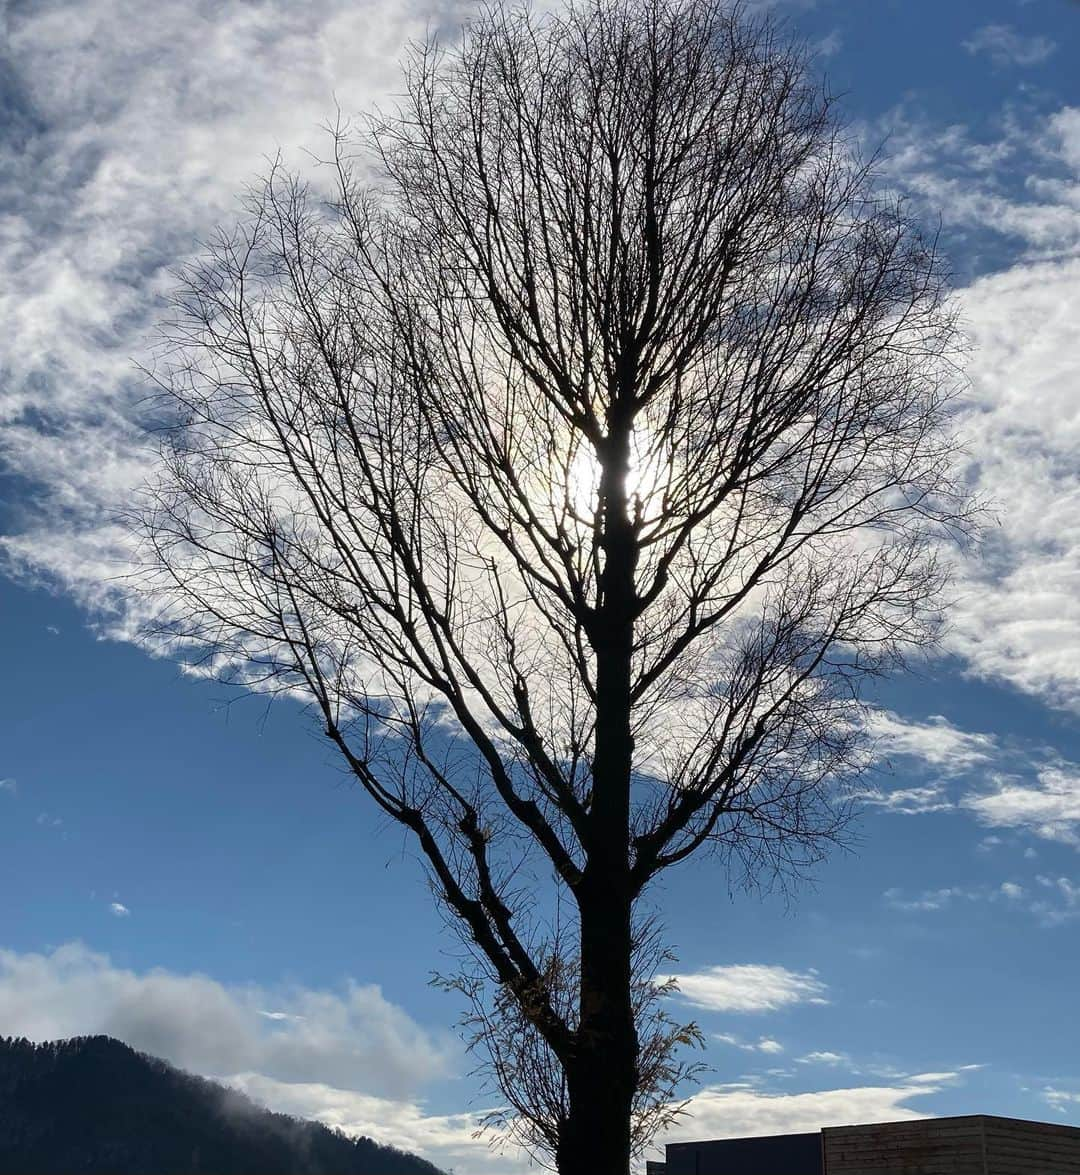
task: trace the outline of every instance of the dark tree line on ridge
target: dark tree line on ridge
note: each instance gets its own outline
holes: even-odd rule
[[[0,1174],[5,1175],[258,1175],[441,1175],[440,1170],[426,1160],[362,1137],[353,1139],[324,1126],[264,1110],[236,1091],[182,1071],[105,1035],[39,1043],[17,1038],[0,1038]]]

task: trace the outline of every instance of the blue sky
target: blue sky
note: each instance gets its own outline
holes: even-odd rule
[[[161,0],[153,9],[123,0],[15,3],[5,9],[6,57],[0,60],[0,568],[0,715],[0,1033],[47,1037],[106,1030],[196,1071],[231,1080],[272,1106],[360,1129],[466,1173],[525,1169],[518,1155],[495,1156],[471,1138],[471,1115],[489,1105],[451,1028],[460,1007],[426,982],[451,950],[409,847],[350,784],[297,705],[244,698],[144,654],[128,639],[138,616],[115,603],[125,541],[109,519],[146,467],[134,368],[175,266],[235,207],[235,195],[278,148],[299,163],[334,102],[356,111],[393,92],[401,44],[430,25],[452,28],[464,10],[403,0],[231,3]],[[855,134],[888,144],[883,176],[941,226],[972,346],[964,417],[972,480],[994,510],[980,559],[960,565],[951,632],[940,658],[882,686],[875,700],[881,753],[851,854],[837,854],[790,900],[731,893],[715,864],[696,861],[670,876],[659,895],[683,984],[679,1006],[701,1022],[711,1068],[673,1139],[762,1132],[925,1114],[988,1112],[1080,1123],[1080,1078],[1074,1008],[1080,953],[1080,126],[1080,5],[1062,0],[822,0],[771,6],[812,43]]]

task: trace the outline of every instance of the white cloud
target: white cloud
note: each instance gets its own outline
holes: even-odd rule
[[[957,902],[1006,903],[1007,910],[1030,914],[1042,927],[1053,928],[1080,918],[1080,884],[1066,877],[1036,875],[1027,886],[1008,879],[996,886],[983,885],[966,888],[958,886],[926,891],[912,897],[905,897],[903,891],[895,888],[885,891],[883,898],[893,908],[906,913],[937,912],[948,908]]]
[[[968,39],[961,44],[971,55],[986,53],[998,66],[1033,66],[1046,61],[1057,49],[1055,42],[1043,35],[1023,35],[1011,26],[1003,24],[990,24],[980,28]]]
[[[993,735],[961,730],[942,715],[932,715],[924,722],[905,719],[891,711],[878,709],[870,712],[865,723],[868,734],[874,740],[879,756],[915,759],[945,775],[960,774],[988,761],[997,751],[999,745]]]
[[[923,891],[915,897],[906,898],[900,888],[890,888],[882,894],[886,902],[894,909],[905,912],[935,912],[950,906],[956,901],[965,901],[976,900],[981,896],[979,891],[956,886]]]
[[[743,9],[750,13],[763,12],[779,8],[790,8],[802,10],[817,8],[818,0],[744,0]]]
[[[13,778],[0,779],[0,792],[6,792],[12,795],[17,794],[17,781]]]
[[[1064,107],[1051,115],[1026,113],[1014,107],[1005,108],[997,139],[976,139],[964,124],[932,124],[902,108],[891,111],[884,121],[866,132],[868,139],[876,144],[884,134],[889,136],[889,153],[884,165],[896,187],[917,198],[928,216],[944,215],[950,235],[962,234],[967,268],[996,271],[998,277],[1020,272],[1035,259],[1060,261],[1080,248],[1080,166],[1080,140],[1075,107]],[[991,265],[985,260],[994,237],[1009,242],[1008,251],[990,249]],[[1028,251],[1017,253],[1017,243]],[[959,291],[964,301],[969,291]]]
[[[968,793],[961,801],[962,805],[974,812],[978,819],[986,825],[1019,829],[1044,839],[1080,847],[1080,770],[1073,764],[1037,768],[1035,779],[1025,779],[1008,776],[994,776],[992,790]]]
[[[871,714],[866,724],[880,757],[907,759],[912,767],[940,777],[892,789],[876,786],[856,794],[863,804],[906,815],[959,810],[973,814],[983,825],[999,829],[1009,829],[1080,848],[1080,766],[1057,757],[1051,747],[1016,744],[1007,747],[992,735],[964,731],[938,715],[925,722],[907,720],[891,712],[878,711]],[[951,796],[945,782],[958,775],[971,775],[958,800]],[[984,854],[1006,843],[1000,835],[983,836],[976,849]],[[930,892],[918,901],[937,902],[960,894],[945,890]],[[1024,855],[1030,859],[1037,855],[1029,846]]]
[[[973,490],[991,507],[981,559],[960,563],[948,645],[976,676],[1005,682],[1058,708],[1080,710],[1080,405],[1074,392],[1080,381],[1080,352],[1075,345],[1075,324],[1080,318],[1080,108],[1065,106],[1048,115],[1014,104],[1005,111],[997,139],[979,141],[964,125],[933,126],[896,110],[890,118],[890,174],[897,187],[916,197],[928,213],[944,212],[948,235],[963,239],[963,261],[989,272],[958,291],[957,302],[971,345],[967,367],[969,383],[958,424],[970,458],[968,473]]]
[[[1064,107],[1051,116],[1049,124],[1050,135],[1056,146],[1056,152],[1066,165],[1070,167],[1076,176],[1080,176],[1080,107]]]
[[[880,788],[874,788],[859,794],[857,798],[862,802],[868,805],[882,808],[901,815],[916,815],[953,810],[955,805],[940,784],[929,784],[922,786],[892,789],[887,791]]]
[[[114,901],[109,904],[109,909],[112,914],[117,917],[126,917],[130,916],[130,909],[118,901]]]
[[[869,711],[863,724],[873,743],[875,759],[890,766],[896,760],[902,760],[909,771],[913,768],[932,774],[936,777],[926,782],[894,788],[877,785],[860,792],[856,797],[862,803],[899,814],[914,815],[953,810],[956,806],[943,782],[984,766],[1002,753],[998,740],[991,734],[963,730],[941,715],[932,715],[924,721],[908,719],[888,710],[878,709]]]
[[[303,1117],[418,1153],[458,1175],[522,1175],[535,1169],[516,1148],[491,1149],[489,1134],[476,1138],[477,1120],[484,1111],[447,1115],[430,1114],[415,1093],[416,1074],[394,1081],[394,1058],[374,1057],[355,1033],[333,1034],[323,1044],[340,1052],[359,1047],[348,1082],[341,1081],[342,1065],[283,1063],[269,1054],[266,1044],[278,1034],[298,1033],[313,1017],[335,1030],[338,1020],[327,1015],[317,995],[341,1005],[342,997],[308,992],[269,1002],[259,988],[229,989],[203,976],[176,976],[158,971],[142,977],[113,968],[104,957],[73,943],[46,957],[0,952],[0,1021],[7,1030],[39,1039],[105,1030],[194,1071],[216,1076],[270,1109]],[[765,1092],[746,1085],[711,1086],[691,1097],[687,1115],[656,1144],[696,1138],[770,1134],[836,1125],[924,1117],[907,1103],[937,1091],[933,1075],[922,1074],[890,1086],[872,1086],[786,1094]],[[429,1044],[412,1040],[407,1048],[426,1056],[425,1077],[441,1071],[443,1056]],[[126,1033],[116,1031],[117,1009],[126,1005]],[[752,1048],[769,1054],[775,1042],[763,1036]],[[841,1055],[822,1052],[807,1057],[826,1064]],[[247,1056],[252,1065],[231,1067],[228,1062]],[[390,1085],[403,1087],[400,1097],[386,1096]],[[324,1072],[323,1080],[313,1080],[315,1067]]]
[[[848,1063],[850,1059],[846,1054],[825,1050],[813,1051],[797,1059],[797,1063],[834,1066],[844,1063]]]
[[[314,1119],[419,1154],[459,1175],[516,1175],[529,1170],[525,1158],[513,1149],[496,1155],[485,1140],[473,1137],[482,1111],[447,1116],[430,1114],[421,1095],[426,1084],[450,1074],[461,1047],[447,1035],[427,1033],[375,986],[350,982],[333,991],[297,987],[227,986],[201,974],[179,974],[159,969],[141,973],[117,967],[106,956],[76,942],[42,954],[0,950],[0,1030],[39,1041],[104,1032],[187,1070],[228,1083],[270,1109]]]
[[[1031,902],[1030,909],[1044,927],[1055,927],[1080,918],[1080,884],[1065,877],[1050,877],[1041,875],[1036,877],[1036,883],[1040,888],[1042,894],[1037,894]]]
[[[413,1096],[425,1083],[444,1073],[458,1046],[446,1036],[435,1037],[415,1023],[402,1009],[387,1000],[377,986],[349,982],[337,992],[294,987],[272,992],[257,986],[227,986],[201,974],[178,974],[158,969],[142,973],[116,967],[107,956],[71,942],[43,955],[0,950],[0,1021],[6,1033],[42,1040],[102,1032],[198,1074],[215,1076],[251,1071],[285,1082],[326,1081],[340,1087],[393,1098]],[[288,1019],[269,1021],[258,1012],[269,1007],[284,1013]]]
[[[713,1011],[744,1013],[767,1012],[802,1003],[823,1003],[826,987],[814,972],[796,972],[781,966],[754,964],[717,965],[701,971],[673,976],[677,981],[681,998],[693,1006]]]
[[[770,1055],[774,1055],[784,1052],[784,1047],[779,1041],[764,1036],[754,1043],[745,1041],[733,1034],[721,1033],[712,1035],[713,1040],[750,1052],[758,1052]]]
[[[980,675],[1004,680],[1061,708],[1080,708],[1080,404],[1074,392],[1080,381],[1080,352],[1075,346],[1075,323],[1080,320],[1080,259],[1034,263],[976,282],[962,297],[976,349],[971,363],[972,403],[963,423],[970,451],[978,457],[972,471],[982,492],[994,500],[997,520],[987,535],[984,562],[969,569],[955,612],[953,646]]]
[[[911,1075],[905,1078],[908,1083],[923,1086],[938,1086],[951,1083],[958,1077],[958,1071],[944,1071],[940,1072],[929,1072]]]
[[[1075,1114],[1074,1106],[1080,1105],[1080,1092],[1059,1089],[1051,1086],[1046,1086],[1041,1093],[1042,1098],[1055,1110],[1061,1114]]]

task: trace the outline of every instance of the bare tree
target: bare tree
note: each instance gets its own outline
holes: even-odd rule
[[[624,1175],[687,1072],[673,1052],[694,1033],[663,1018],[636,919],[651,880],[696,852],[712,848],[751,878],[802,871],[826,850],[846,818],[845,783],[861,766],[859,685],[935,638],[943,576],[937,550],[967,525],[948,424],[955,338],[934,246],[853,154],[801,52],[717,0],[588,0],[546,15],[493,2],[449,51],[428,45],[411,56],[402,108],[335,139],[333,197],[323,197],[275,166],[237,230],[220,234],[184,278],[160,383],[177,423],[141,520],[167,630],[228,673],[310,699],[348,768],[382,811],[412,833],[437,893],[477,960],[478,1033],[523,1139],[567,1175]]]

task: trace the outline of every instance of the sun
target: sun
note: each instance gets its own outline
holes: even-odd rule
[[[631,460],[627,483],[627,490],[631,513],[641,520],[647,521],[659,511],[662,495],[662,466],[656,446],[642,430],[634,430],[631,441]],[[579,521],[592,525],[599,507],[600,464],[594,448],[588,441],[583,440],[575,448],[566,464],[566,503]]]

